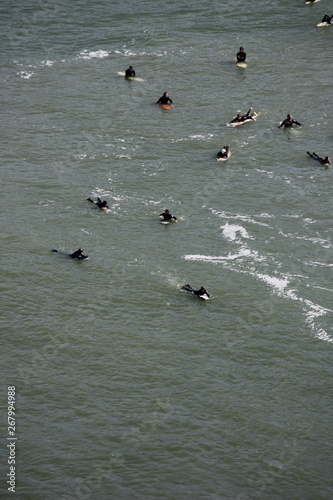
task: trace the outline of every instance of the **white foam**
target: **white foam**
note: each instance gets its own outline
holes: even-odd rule
[[[256,277],[265,282],[273,288],[275,289],[281,294],[283,293],[289,282],[289,281],[286,277],[280,278],[258,273],[257,275],[256,273]]]
[[[22,71],[16,74],[22,78],[27,79],[31,78],[34,74],[34,72]]]
[[[101,49],[96,51],[90,51],[86,49],[79,53],[78,59],[82,58],[83,59],[103,58],[107,57],[109,56],[109,52],[102,50]]]
[[[211,208],[210,209],[213,215],[216,215],[221,218],[226,219],[240,220],[246,222],[250,222],[250,223],[268,227],[270,227],[268,224],[260,221],[255,220],[254,217],[259,219],[261,218],[265,219],[272,218],[276,218],[274,217],[276,216],[265,213],[251,216],[247,215],[239,214],[228,213],[223,211],[219,211]]]
[[[220,227],[222,229],[222,233],[225,238],[230,241],[234,241],[238,239],[237,237],[239,233],[242,238],[251,239],[255,239],[252,237],[250,237],[245,228],[239,225],[237,225],[226,223],[225,225]]]
[[[54,61],[48,60],[47,61],[43,61],[42,60],[41,65],[51,67],[54,63]]]

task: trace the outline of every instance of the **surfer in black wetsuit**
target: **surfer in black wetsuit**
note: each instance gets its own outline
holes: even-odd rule
[[[133,66],[128,66],[130,67],[126,70],[125,75],[126,78],[130,77],[134,77],[136,76]]]
[[[284,127],[287,128],[291,128],[295,124],[299,126],[302,126],[302,124],[297,121],[293,119],[291,114],[288,114],[286,119],[282,121],[280,125],[279,124],[278,128]]]
[[[237,60],[237,62],[245,62],[246,60],[246,54],[243,47],[240,47],[239,51],[236,56]]]
[[[157,102],[159,104],[172,104],[173,102],[169,96],[167,92],[164,92],[163,96],[161,96]]]
[[[102,210],[109,209],[109,206],[106,200],[102,201],[98,196],[97,201],[98,202],[94,202],[91,198],[89,198],[86,200],[92,203]]]
[[[253,108],[251,107],[248,112],[244,115],[241,115],[239,112],[237,115],[230,123],[244,122],[246,120],[250,119],[254,121],[255,121],[255,119],[253,115],[251,115],[252,110]]]
[[[197,297],[202,298],[203,295],[207,295],[210,299],[210,294],[208,293],[204,287],[202,287],[198,290],[196,290],[188,284],[187,284],[183,286],[182,285],[181,289],[192,293],[197,296]]]
[[[226,146],[222,146],[224,147],[217,153],[217,158],[228,158],[229,152],[229,147],[227,144]]]
[[[328,24],[333,24],[333,15],[331,16],[330,16],[325,13],[325,14],[321,22],[325,23],[326,22]]]
[[[312,158],[316,160],[322,165],[327,167],[331,165],[331,161],[329,157],[327,156],[324,158],[320,157],[317,153],[313,152],[312,154],[309,152],[306,153]]]
[[[160,218],[163,218],[164,221],[169,221],[174,220],[176,223],[177,219],[178,218],[172,215],[171,215],[168,209],[164,209],[166,210],[161,214],[160,213]]]
[[[69,256],[74,259],[79,259],[79,260],[83,259],[87,259],[89,257],[82,254],[83,251],[80,247],[78,250],[71,254]]]

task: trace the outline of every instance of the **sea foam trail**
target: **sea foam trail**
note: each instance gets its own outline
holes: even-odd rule
[[[206,262],[218,265],[220,264],[235,272],[247,274],[266,284],[272,293],[282,298],[299,302],[302,306],[304,313],[305,322],[311,329],[315,337],[321,340],[328,342],[333,343],[333,339],[318,323],[319,318],[324,316],[332,311],[298,295],[297,291],[294,287],[290,287],[290,276],[286,273],[281,272],[281,264],[274,258],[269,255],[263,255],[249,246],[251,240],[255,240],[244,227],[238,224],[231,224],[227,223],[220,227],[223,238],[233,245],[236,251],[226,253],[226,255],[216,255],[188,254],[184,255],[184,260]],[[270,273],[262,273],[258,268],[258,262],[263,262],[272,269]]]

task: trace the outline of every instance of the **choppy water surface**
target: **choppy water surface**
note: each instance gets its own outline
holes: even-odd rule
[[[333,157],[332,78],[333,27],[315,26],[332,6],[327,0],[309,6],[300,1],[259,2],[192,2],[57,2],[24,2],[1,6],[1,73],[3,217],[2,401],[6,401],[7,386],[15,385],[17,393],[17,499],[294,499],[319,500],[332,498],[332,453],[331,354],[332,344],[332,172],[306,156],[308,150]],[[238,111],[246,112],[251,105],[259,114],[256,122],[233,128],[226,125]],[[213,297],[207,303],[178,290],[184,283],[207,288]],[[288,132],[276,128],[289,112],[305,126]],[[72,252],[81,246],[90,260],[76,262],[49,250]],[[179,218],[177,225],[161,226],[158,216],[166,207]],[[154,103],[167,90],[175,103],[172,111],[164,111]],[[117,74],[132,64],[143,82],[126,81]],[[108,199],[111,211],[101,212],[86,201],[87,197]],[[240,44],[246,48],[248,67],[240,70],[234,63]],[[4,466],[0,493],[6,498],[7,451],[4,443],[1,450]],[[215,154],[226,143],[233,153],[227,162],[216,162]]]

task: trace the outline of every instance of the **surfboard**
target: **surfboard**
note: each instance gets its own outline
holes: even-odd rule
[[[145,80],[139,77],[135,77],[137,76],[133,77],[126,77],[127,80],[142,82],[146,81]],[[125,72],[117,72],[119,76],[121,76],[125,77]]]
[[[321,22],[317,24],[317,27],[331,26],[331,24],[326,22]]]
[[[162,104],[160,105],[162,109],[169,110],[173,108],[173,105],[169,104]]]
[[[161,216],[160,218],[161,219],[160,222],[161,224],[168,225],[168,224],[177,222],[177,220],[173,219],[168,220],[164,220]]]
[[[248,66],[246,62],[237,62],[236,65],[237,67],[242,68],[247,68],[247,66]]]
[[[305,4],[311,4],[319,2],[321,0],[316,0],[312,1],[306,1]]]

